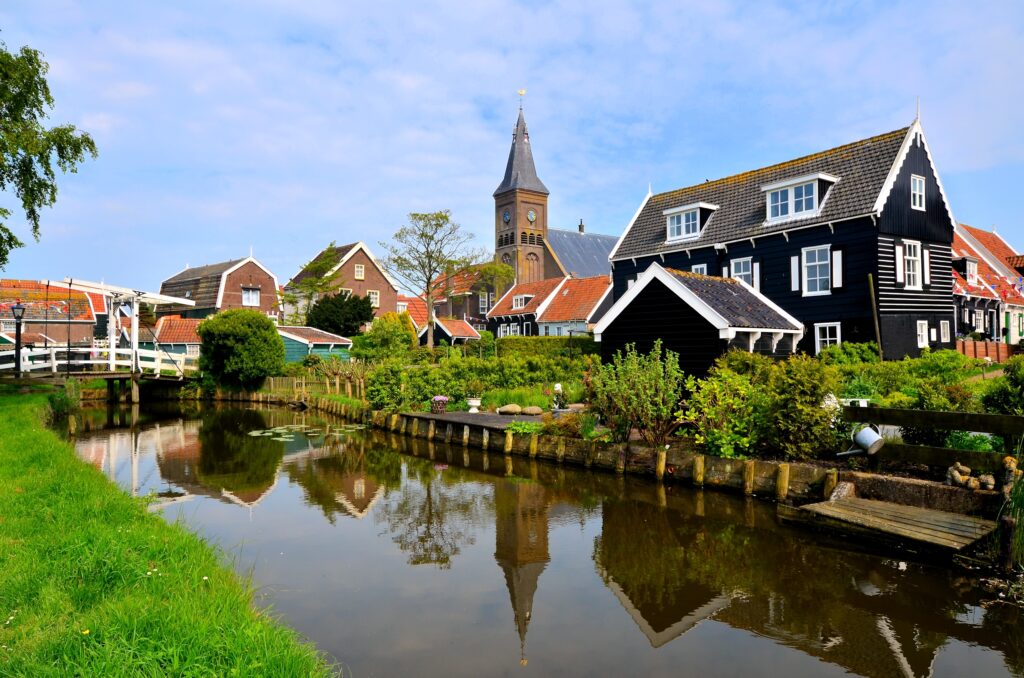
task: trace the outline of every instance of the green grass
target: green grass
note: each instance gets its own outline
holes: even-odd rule
[[[17,395],[0,390],[0,674],[7,676],[85,675],[90,676],[329,676],[332,670],[314,647],[301,641],[296,633],[254,607],[252,587],[225,566],[222,554],[180,525],[173,525],[146,511],[144,500],[128,497],[93,468],[78,460],[69,444],[42,425],[46,395],[37,393]]]

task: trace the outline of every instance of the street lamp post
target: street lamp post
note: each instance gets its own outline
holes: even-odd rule
[[[22,323],[25,307],[19,301],[10,308],[15,321],[15,378],[21,378],[21,359],[22,337]]]

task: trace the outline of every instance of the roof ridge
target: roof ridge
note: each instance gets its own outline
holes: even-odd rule
[[[911,126],[907,126],[902,128],[844,144],[831,148],[790,159],[762,167],[715,179],[674,189],[653,195],[652,198],[659,198],[699,187],[710,187],[720,183],[744,179],[755,174],[775,170],[788,165],[800,163],[852,148],[882,141],[886,141],[897,135],[901,136],[906,135]]]

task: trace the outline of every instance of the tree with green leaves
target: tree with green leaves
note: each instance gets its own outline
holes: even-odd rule
[[[339,276],[330,276],[331,271],[338,264],[337,247],[333,240],[321,253],[305,266],[297,277],[298,281],[283,290],[280,294],[280,307],[295,309],[285,319],[286,323],[297,325],[309,325],[309,313],[317,300],[334,294],[340,290],[345,280]]]
[[[261,312],[249,309],[230,309],[204,319],[196,329],[202,341],[200,356],[200,370],[210,376],[221,386],[251,390],[259,388],[267,377],[280,373],[285,364],[285,346],[273,322]]]
[[[350,337],[359,334],[361,326],[374,320],[374,310],[371,299],[367,296],[354,295],[347,292],[343,292],[339,294],[322,297],[314,303],[307,313],[306,322],[309,326],[346,337]]]
[[[462,229],[460,225],[452,220],[449,209],[436,212],[408,214],[409,223],[398,230],[393,236],[391,243],[381,242],[386,255],[381,263],[385,270],[411,291],[424,298],[430,316],[427,326],[427,346],[433,349],[433,317],[434,300],[447,277],[461,273],[482,256],[468,247],[473,236]]]
[[[381,362],[389,359],[406,357],[410,351],[418,345],[417,334],[408,313],[398,313],[388,312],[376,319],[368,332],[355,338],[352,350],[354,357],[372,362]]]
[[[33,237],[38,241],[40,237],[40,213],[42,208],[54,205],[57,197],[56,170],[74,173],[87,156],[97,157],[97,149],[92,137],[69,124],[47,128],[43,123],[55,103],[45,77],[49,68],[39,51],[24,46],[16,55],[8,51],[5,44],[0,43],[0,191],[12,190],[20,201]],[[0,206],[0,270],[7,265],[11,251],[24,245],[7,223],[12,214],[11,210]]]

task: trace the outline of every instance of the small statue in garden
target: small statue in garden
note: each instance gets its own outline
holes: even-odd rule
[[[563,391],[561,383],[556,383],[554,386],[552,398],[552,409],[558,410],[559,409],[564,409],[566,405],[566,400]]]
[[[946,479],[946,484],[958,487],[962,487],[966,485],[971,473],[971,469],[963,465],[957,461],[947,470]]]

